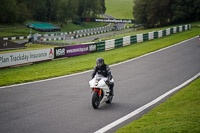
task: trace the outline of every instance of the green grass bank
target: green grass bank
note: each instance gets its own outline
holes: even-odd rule
[[[133,0],[105,0],[106,8],[107,9],[105,14],[106,14],[118,19],[133,19],[133,4],[134,6]]]

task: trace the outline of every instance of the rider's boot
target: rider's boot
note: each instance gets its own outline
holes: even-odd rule
[[[110,96],[114,96],[114,92],[113,87],[114,89],[114,84],[111,84],[110,87]]]

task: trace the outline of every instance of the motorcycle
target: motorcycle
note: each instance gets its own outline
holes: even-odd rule
[[[107,78],[106,78],[101,75],[98,75],[97,73],[93,79],[89,81],[90,88],[92,89],[92,105],[94,109],[98,109],[98,108],[101,104],[107,102],[105,103],[110,104],[112,102],[113,96],[110,95],[110,91],[109,86],[106,82],[107,80]],[[114,82],[113,78],[110,82]]]

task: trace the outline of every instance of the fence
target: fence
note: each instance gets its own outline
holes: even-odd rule
[[[189,24],[187,25],[180,26],[176,27],[168,28],[167,29],[153,32],[149,32],[144,34],[139,34],[132,36],[128,36],[121,38],[117,39],[107,40],[102,42],[98,42],[97,45],[97,52],[105,51],[129,45],[136,43],[138,43],[142,42],[159,38],[163,37],[168,36],[171,34],[173,34],[187,30],[191,29],[191,25]]]
[[[59,32],[44,34],[39,34],[39,36],[43,37],[54,37],[52,40],[54,39],[59,40],[60,37],[55,37],[58,36],[70,35],[77,34],[81,34],[81,36],[75,36],[75,37],[79,38],[77,37],[82,37],[84,32],[92,32],[94,35],[95,31],[97,35],[97,31],[99,34],[101,32],[98,32],[98,30],[102,30],[107,32],[109,31],[105,29],[107,28],[112,25],[110,24],[107,25],[102,27],[100,27],[87,29],[74,31],[72,32]],[[3,40],[12,40],[27,39],[31,37],[29,36],[19,36],[17,37],[4,37]],[[45,38],[47,42],[48,41],[51,40],[47,38],[47,39]],[[82,34],[80,33],[83,33],[83,34]]]

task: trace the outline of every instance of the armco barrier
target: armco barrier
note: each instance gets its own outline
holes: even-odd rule
[[[154,39],[157,39],[158,37],[158,32],[154,32]]]
[[[137,37],[137,42],[143,42],[143,34],[138,34],[136,35]]]
[[[131,40],[131,44],[137,43],[137,36],[136,35],[134,36],[129,37],[131,38],[130,42]]]
[[[52,37],[56,38],[56,36],[61,36],[65,35],[76,34],[82,32],[92,31],[96,31],[100,29],[104,29],[112,25],[110,24],[107,25],[102,27],[100,27],[94,28],[82,30],[72,31],[74,32],[59,32],[44,34],[39,34],[39,36],[44,37]],[[16,40],[23,39],[27,39],[30,37],[28,36],[20,36],[16,37],[4,37],[3,40]],[[111,30],[106,30],[107,32]],[[48,39],[47,40],[48,42]]]
[[[105,43],[105,50],[110,50],[115,48],[115,39],[111,39],[113,40],[106,40]]]
[[[149,39],[148,33],[144,34],[143,35],[143,41],[148,41]]]
[[[126,46],[131,44],[131,42],[130,38],[131,40],[130,36],[125,36],[127,37],[123,37],[123,46]]]
[[[174,33],[173,30],[174,32],[173,28],[170,28],[170,34],[173,34]]]
[[[187,25],[179,26],[171,28],[166,28],[168,29],[152,32],[151,32],[143,34],[139,34],[132,36],[127,36],[122,38],[109,40],[104,41],[96,43],[96,51],[98,52],[110,50],[117,48],[121,48],[120,47],[142,42],[159,38],[171,35],[172,34],[180,32],[187,30],[188,30],[192,27],[191,26],[190,24]]]
[[[160,38],[171,35],[172,34],[180,32],[191,29],[191,25],[189,24],[187,25],[179,26],[171,28],[166,28],[168,29],[152,32],[151,32],[143,34],[138,34],[133,36],[129,36],[117,39],[107,40],[103,42],[98,42],[97,45],[97,51],[112,50],[110,49],[118,48],[124,46],[142,42],[155,39]]]
[[[98,42],[97,45],[97,50],[98,52],[105,51],[105,41],[101,42]]]
[[[154,38],[154,32],[149,32],[148,34],[148,38],[149,40],[153,40]]]
[[[17,37],[6,37],[2,39],[5,40],[11,40],[24,39],[28,39],[30,37],[28,36],[19,36]]]
[[[164,30],[163,29],[162,34],[163,37],[166,36],[166,30]]]
[[[121,38],[119,39],[115,39],[115,48],[118,48],[123,46],[123,39]]]

